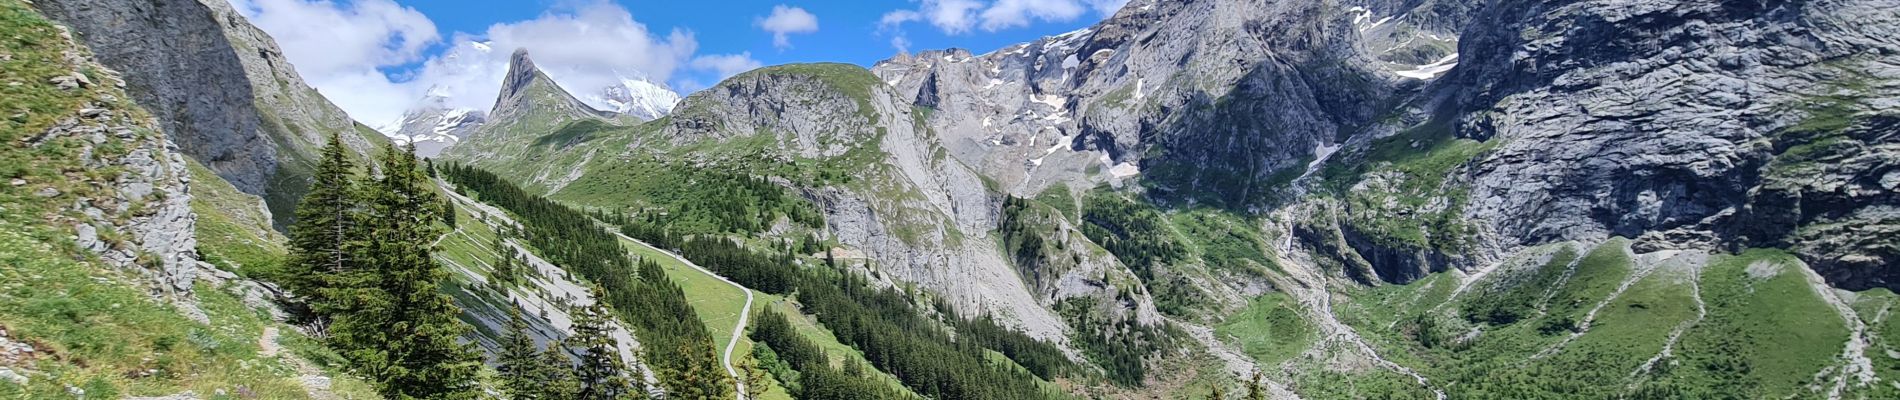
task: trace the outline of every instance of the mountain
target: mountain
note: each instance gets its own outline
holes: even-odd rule
[[[504,162],[518,167],[520,171],[532,171],[536,182],[568,182],[580,172],[558,162],[532,162],[550,154],[549,149],[562,149],[591,138],[571,131],[560,134],[548,134],[579,123],[605,123],[611,121],[633,122],[632,118],[592,108],[562,88],[537,67],[525,49],[517,49],[511,55],[510,67],[494,106],[487,114],[487,122],[464,137],[458,145],[448,149],[441,157],[491,168]]]
[[[634,117],[644,121],[653,120],[667,115],[681,99],[680,95],[661,84],[655,83],[643,78],[628,78],[622,77],[619,85],[609,86],[601,89],[597,92],[589,95],[586,99],[590,104],[602,104],[606,110]]]
[[[200,393],[260,393],[269,398],[379,398],[373,388],[321,342],[322,327],[309,323],[302,295],[277,287],[290,256],[282,230],[306,187],[319,148],[336,134],[359,165],[381,154],[385,136],[353,121],[298,79],[268,36],[250,25],[225,2],[0,2],[0,33],[20,39],[5,44],[3,76],[31,95],[6,95],[5,107],[24,111],[5,122],[23,145],[0,150],[15,171],[0,195],[0,207],[8,210],[0,229],[20,275],[9,274],[3,323],[0,392],[27,397],[157,395],[197,399]],[[447,286],[473,327],[467,341],[494,352],[511,313],[527,313],[537,346],[574,335],[569,304],[591,304],[593,297],[559,271],[536,272],[534,286],[512,295],[470,289],[484,283],[493,265],[485,257],[522,244],[497,239],[476,244],[443,239],[436,257],[452,271]],[[458,113],[431,97],[429,113],[451,138],[478,125],[480,112]],[[611,320],[607,325],[626,364],[644,366],[629,328]],[[494,235],[504,221],[467,216],[451,225],[453,236]],[[28,303],[55,298],[62,304],[38,308],[53,313],[21,312]],[[455,209],[487,216],[491,207],[468,201]],[[522,247],[531,266],[555,269]],[[458,260],[483,260],[470,267],[453,263]]]
[[[1892,363],[1863,349],[1890,345],[1872,327],[1890,323],[1865,309],[1889,302],[1896,244],[1891,231],[1891,122],[1878,105],[1893,101],[1893,15],[1877,0],[1742,5],[1707,1],[1654,1],[1622,6],[1576,1],[1478,3],[1427,1],[1279,2],[1137,0],[1096,26],[980,54],[954,49],[897,56],[869,69],[820,64],[779,66],[747,73],[687,97],[669,117],[647,123],[579,122],[544,130],[525,151],[488,153],[470,160],[568,203],[635,213],[684,233],[759,239],[813,235],[853,258],[848,268],[888,286],[919,290],[961,314],[988,314],[1131,383],[1265,372],[1273,393],[1314,398],[1365,396],[1334,390],[1340,380],[1387,396],[1524,397],[1583,380],[1586,396],[1767,396],[1884,393],[1876,366]],[[769,181],[782,193],[742,195],[748,221],[700,220],[704,182],[709,170]],[[1173,346],[1126,345],[1119,330],[1166,332]],[[1738,337],[1743,348],[1806,337],[1777,355],[1729,350],[1722,340]],[[1735,376],[1811,376],[1802,382],[1733,387]],[[1084,393],[1138,396],[1151,386],[1084,389]],[[1718,373],[1731,364],[1772,365],[1781,372]],[[1509,369],[1512,382],[1483,387],[1464,384]],[[1223,373],[1167,367],[1208,361]],[[1759,312],[1757,307],[1788,307],[1813,313]],[[813,222],[796,217],[807,206],[823,215]],[[1774,286],[1777,295],[1746,292],[1751,285]],[[1798,315],[1817,315],[1826,322],[1787,323]]]
[[[613,304],[612,349],[662,396],[724,397],[749,386],[796,398],[1169,398],[1250,392],[1266,398],[1892,398],[1900,395],[1900,323],[1890,317],[1900,279],[1900,114],[1900,2],[1883,0],[1744,1],[1135,0],[1094,26],[979,54],[958,48],[899,55],[869,67],[830,63],[779,65],[742,73],[676,101],[663,86],[632,79],[613,90],[568,92],[516,49],[492,110],[463,112],[426,98],[397,131],[407,140],[459,137],[436,161],[448,217],[433,248],[472,344],[496,353],[511,315],[522,312],[537,345],[575,336],[576,305]],[[0,392],[40,398],[81,389],[104,397],[212,393],[249,381],[273,395],[318,397],[365,383],[315,362],[339,358],[314,345],[276,354],[273,343],[306,343],[289,317],[299,296],[273,287],[288,245],[277,231],[320,139],[337,132],[361,158],[381,140],[302,85],[268,41],[221,2],[2,2],[5,67],[8,142],[0,204],[0,246],[27,274],[0,274],[0,350],[31,346],[41,358],[2,353]],[[740,379],[744,365],[758,365],[771,379]]]
[[[448,98],[437,94],[431,93],[409,109],[401,120],[383,129],[383,133],[389,136],[398,145],[414,144],[418,155],[424,157],[435,157],[479,128],[486,120],[486,112],[462,108],[454,108],[448,105]]]

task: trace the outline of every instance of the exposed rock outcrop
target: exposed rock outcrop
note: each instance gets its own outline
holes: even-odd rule
[[[334,132],[360,154],[372,154],[383,137],[359,125],[301,80],[270,37],[249,23],[224,0],[178,1],[139,0],[102,2],[90,1],[47,0],[34,4],[46,15],[73,28],[77,36],[99,56],[101,64],[126,73],[127,92],[139,103],[147,106],[183,153],[199,161],[244,192],[265,197],[280,227],[286,224],[297,199],[308,189],[307,175],[316,151]]]
[[[1486,221],[1508,240],[1523,244],[1610,236],[1641,237],[1644,248],[1793,247],[1835,285],[1856,289],[1900,284],[1894,220],[1894,190],[1878,183],[1896,162],[1891,108],[1900,101],[1900,16],[1891,13],[1900,3],[1884,0],[1729,2],[1708,1],[1570,2],[1504,2],[1488,7],[1465,35],[1461,63],[1445,83],[1462,105],[1459,135],[1500,143],[1495,151],[1473,164],[1470,218]]]
[[[188,165],[151,115],[125,97],[125,82],[116,71],[100,66],[63,26],[58,33],[65,42],[48,46],[59,50],[57,59],[29,61],[55,63],[69,74],[30,84],[50,86],[58,98],[78,105],[40,132],[26,133],[20,146],[37,149],[43,146],[77,146],[67,149],[76,168],[62,171],[67,182],[33,182],[17,178],[7,183],[18,188],[33,184],[32,197],[60,205],[65,212],[48,222],[72,228],[74,245],[97,255],[106,264],[144,276],[146,286],[155,294],[194,310],[191,292],[200,266],[195,233],[196,215],[192,212]],[[27,111],[20,111],[14,121],[25,120]],[[13,87],[29,83],[14,81]]]
[[[482,111],[450,107],[447,102],[447,98],[431,93],[406,112],[394,127],[384,128],[397,145],[413,145],[418,157],[433,158],[471,135],[487,122],[487,114]],[[386,130],[394,128],[393,133]]]
[[[1446,60],[1471,7],[1460,2],[1347,2],[1361,5],[1306,1],[1277,2],[1200,0],[1131,2],[1107,21],[1085,29],[975,56],[961,50],[933,51],[881,61],[874,70],[887,82],[932,111],[928,124],[941,133],[951,153],[998,181],[1010,192],[1029,196],[1057,183],[1083,187],[1140,176],[1156,199],[1245,210],[1275,198],[1293,175],[1318,156],[1317,149],[1339,142],[1381,116],[1392,100],[1416,82],[1397,73]]]

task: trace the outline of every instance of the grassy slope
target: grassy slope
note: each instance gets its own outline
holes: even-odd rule
[[[1803,279],[1798,261],[1778,251],[1754,250],[1738,255],[1715,255],[1697,278],[1684,266],[1666,266],[1649,272],[1613,298],[1616,288],[1635,272],[1626,250],[1629,242],[1618,239],[1586,250],[1567,279],[1548,279],[1570,267],[1574,253],[1554,248],[1551,260],[1520,271],[1499,270],[1452,301],[1446,300],[1458,281],[1449,274],[1436,274],[1408,285],[1390,285],[1351,293],[1352,302],[1339,305],[1340,319],[1362,333],[1387,358],[1424,373],[1454,398],[1521,398],[1558,395],[1592,398],[1643,395],[1756,398],[1819,395],[1806,389],[1815,375],[1834,362],[1847,333],[1844,324]],[[1490,299],[1511,297],[1520,291],[1537,294],[1526,307],[1525,319],[1501,325],[1466,320],[1466,309],[1496,306]],[[1580,320],[1602,303],[1589,329],[1566,344],[1572,330],[1543,331],[1546,324],[1565,318]],[[1686,326],[1670,357],[1663,357],[1648,373],[1636,374],[1640,366],[1660,353],[1671,332]],[[1857,307],[1869,322],[1886,303],[1879,292],[1863,295]],[[1354,387],[1385,378],[1322,372],[1316,374]],[[1351,393],[1310,386],[1301,393],[1309,398],[1336,398]],[[1708,306],[1708,317],[1696,322],[1694,283]],[[1748,265],[1779,265],[1766,276],[1750,276]],[[1883,360],[1878,343],[1870,353],[1877,366],[1896,365]],[[1467,342],[1452,341],[1475,327],[1483,332]],[[1435,346],[1422,344],[1430,334],[1440,339]],[[1899,371],[1887,366],[1882,378]],[[1537,305],[1548,305],[1546,312],[1537,313]],[[1550,302],[1534,301],[1548,294]]]
[[[270,216],[264,213],[263,204],[257,197],[242,193],[198,163],[188,159],[192,181],[192,209],[199,217],[196,227],[200,250],[207,261],[245,277],[255,279],[268,279],[278,272],[278,266],[282,264],[287,250],[284,246],[284,237],[272,228]]]
[[[1317,331],[1301,314],[1300,305],[1289,296],[1282,293],[1271,293],[1257,298],[1245,309],[1214,328],[1219,337],[1233,342],[1244,352],[1264,365],[1274,365],[1292,358],[1312,345],[1317,338]]]
[[[0,177],[23,180],[27,186],[0,186],[0,264],[0,318],[7,340],[31,344],[37,351],[27,358],[6,361],[7,367],[30,378],[25,385],[0,379],[0,398],[60,398],[81,390],[93,399],[137,395],[165,395],[186,391],[205,393],[246,391],[265,398],[305,398],[292,365],[281,358],[261,356],[259,338],[271,321],[218,288],[199,285],[195,290],[200,306],[211,319],[208,325],[186,319],[174,305],[152,299],[145,288],[126,283],[143,280],[135,274],[108,268],[74,245],[67,231],[46,219],[75,193],[97,195],[104,189],[88,184],[109,178],[111,171],[89,170],[78,165],[75,138],[53,138],[39,147],[26,147],[19,138],[45,131],[55,118],[63,118],[96,96],[126,97],[112,89],[61,91],[47,83],[51,77],[68,73],[58,54],[68,46],[52,25],[19,1],[0,1],[0,51],[10,57],[0,64],[0,81],[21,83],[0,87],[0,108],[13,116],[0,125]],[[255,216],[211,212],[205,215],[214,233],[222,222],[230,235],[212,235],[204,244],[211,250],[243,239],[252,223],[235,223]],[[252,254],[223,253],[233,259],[251,259],[260,266],[276,255],[268,245]],[[365,399],[360,382],[341,378],[336,388]],[[65,193],[50,199],[28,194],[46,186]],[[112,105],[122,112],[138,114],[129,103],[117,102]],[[223,193],[206,189],[207,202],[216,202]],[[197,188],[214,187],[215,180],[205,180]]]
[[[499,342],[508,333],[500,331],[479,322],[480,314],[493,314],[505,317],[505,311],[514,307],[511,302],[493,289],[475,286],[477,276],[483,281],[492,281],[493,266],[501,260],[500,249],[494,248],[498,235],[493,228],[476,216],[478,211],[456,202],[455,207],[457,226],[447,232],[438,243],[434,256],[449,269],[451,278],[443,284],[443,291],[451,296],[464,311],[460,318],[475,329],[475,333],[491,341]]]
[[[1804,387],[1816,373],[1833,362],[1847,336],[1845,325],[1835,313],[1808,285],[1798,268],[1805,268],[1789,254],[1771,250],[1752,250],[1736,256],[1726,256],[1712,262],[1703,279],[1703,289],[1710,306],[1709,318],[1683,337],[1679,352],[1680,365],[1655,375],[1656,385],[1690,388],[1705,396],[1777,397],[1815,395]],[[1772,275],[1751,274],[1750,269],[1764,267],[1772,271]]]
[[[691,143],[677,147],[655,135],[670,120],[665,118],[634,126],[589,122],[566,124],[545,121],[506,127],[506,138],[485,138],[507,142],[522,154],[517,158],[473,160],[475,164],[492,170],[535,191],[558,189],[541,178],[561,178],[536,173],[548,169],[586,169],[580,178],[549,195],[556,200],[592,208],[624,209],[665,208],[684,202],[680,196],[715,195],[681,187],[676,164],[665,162],[647,152],[668,154],[673,158],[687,154],[724,161],[720,170],[772,176],[783,176],[802,182],[832,182],[857,172],[843,166],[873,163],[882,152],[854,150],[830,160],[799,159],[789,163],[759,162],[761,152],[772,151],[778,145],[765,134],[719,142]],[[712,334],[717,347],[723,352],[744,301],[744,293],[644,245],[627,241],[627,248],[637,256],[657,260],[680,287]],[[768,68],[755,73],[772,74],[797,74],[817,77],[856,100],[867,110],[872,85],[881,83],[860,67],[837,64],[816,64]],[[464,248],[487,246],[452,238],[442,242],[449,259],[472,258]],[[743,337],[734,351],[735,365],[750,354],[751,340]],[[810,330],[808,335],[820,343],[837,343],[836,339]],[[451,151],[451,159],[469,159],[469,153]],[[629,154],[621,154],[637,141],[640,150]],[[860,148],[875,150],[875,141]],[[774,387],[771,392],[783,394],[783,389]],[[764,307],[763,296],[754,305]],[[777,204],[781,208],[801,206]]]
[[[745,292],[721,281],[713,276],[700,272],[653,248],[637,242],[622,240],[627,249],[640,258],[659,262],[667,273],[670,279],[684,291],[687,300],[694,308],[699,318],[708,328],[719,351],[723,353],[745,304]],[[741,352],[735,350],[735,363]],[[740,342],[749,342],[748,338]]]

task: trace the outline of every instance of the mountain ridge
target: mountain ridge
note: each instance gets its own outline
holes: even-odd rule
[[[541,255],[588,263],[543,237],[519,237],[563,232],[529,207],[562,207],[567,228],[623,234],[662,247],[594,244],[647,257],[672,251],[743,288],[696,287],[670,265],[641,278],[678,285],[686,315],[627,315],[615,348],[628,365],[659,365],[640,378],[690,397],[671,360],[640,346],[669,339],[654,321],[680,321],[724,342],[704,351],[760,361],[772,378],[758,388],[799,395],[841,370],[900,387],[893,395],[1000,394],[1117,398],[1188,397],[1250,389],[1274,398],[1780,397],[1885,398],[1900,393],[1900,323],[1890,319],[1900,262],[1900,117],[1890,111],[1900,95],[1900,5],[1892,0],[1834,0],[1740,3],[1700,0],[1461,2],[1423,0],[1295,2],[1135,0],[1099,24],[978,55],[957,48],[904,54],[866,68],[837,63],[785,64],[742,73],[685,97],[655,119],[597,108],[555,83],[519,48],[484,123],[437,130],[456,110],[408,122],[432,135],[464,136],[435,160],[456,174],[486,176],[487,193],[462,197],[470,180],[441,184],[457,211],[437,252],[473,342],[495,353],[510,313],[528,310],[535,344],[573,335],[563,308],[585,282]],[[68,179],[137,196],[93,198],[39,174],[0,190],[0,200],[69,211],[34,237],[142,275],[128,281],[164,294],[205,296],[165,318],[215,324],[231,316],[225,297],[239,295],[259,306],[286,295],[258,282],[283,251],[268,222],[288,182],[312,133],[341,134],[364,152],[379,139],[303,88],[264,36],[215,4],[160,4],[152,21],[120,27],[100,22],[138,9],[47,0],[35,5],[73,25],[77,38],[126,66],[127,102],[156,108],[126,176]],[[214,68],[172,77],[136,55],[182,49],[206,41]],[[74,108],[77,124],[51,125],[62,136],[140,112],[116,106]],[[732,332],[723,310],[770,320],[796,340]],[[119,74],[83,74],[27,83],[95,90]],[[247,85],[255,93],[205,93],[190,86],[210,81]],[[176,34],[188,41],[123,40],[103,33]],[[519,284],[499,283],[519,258],[534,272]],[[211,102],[230,116],[166,102],[179,97]],[[760,291],[760,305],[727,304],[734,293]],[[486,205],[502,195],[517,203],[506,212]],[[943,365],[1001,366],[958,374]]]

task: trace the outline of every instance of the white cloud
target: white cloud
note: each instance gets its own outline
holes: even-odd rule
[[[902,28],[903,24],[920,20],[924,17],[920,12],[912,10],[895,10],[885,14],[880,18],[877,31],[878,35],[892,35],[890,41],[893,48],[900,53],[907,54],[911,45],[905,32]]]
[[[890,45],[899,52],[909,54],[912,43],[908,40],[906,36],[898,35],[899,36],[893,36],[890,40]]]
[[[1031,25],[1032,19],[1046,21],[1069,21],[1079,16],[1086,11],[1083,5],[1071,0],[1000,0],[981,13],[982,25],[983,29],[991,31]]]
[[[879,25],[880,29],[888,29],[895,28],[904,23],[917,21],[922,19],[922,15],[918,11],[912,10],[894,10],[883,15],[880,19]]]
[[[773,34],[774,44],[777,48],[784,49],[790,47],[789,35],[818,32],[819,26],[817,17],[801,8],[784,5],[776,5],[769,16],[759,18],[757,24],[762,29]]]
[[[968,32],[976,20],[976,11],[984,6],[982,2],[975,0],[925,0],[920,10],[921,14],[933,25],[947,33],[956,34]]]
[[[479,100],[462,102],[466,106],[479,105],[483,109],[492,104],[513,49],[525,48],[538,66],[564,88],[585,100],[592,100],[590,94],[629,78],[666,82],[690,60],[698,46],[693,34],[680,29],[663,34],[649,30],[646,25],[635,20],[627,10],[613,3],[598,2],[547,13],[534,20],[491,25],[481,37],[493,51],[449,52],[444,58],[467,56],[476,60],[459,59],[455,61],[425,66],[421,79],[450,81],[457,89],[467,90]],[[465,73],[467,66],[455,64],[471,62],[481,65],[487,70],[473,76]],[[458,78],[474,79],[468,82],[451,82]],[[605,104],[591,104],[601,108]]]
[[[403,65],[421,60],[423,52],[441,39],[433,22],[413,8],[403,7],[387,0],[362,0],[347,5],[326,1],[284,0],[231,0],[233,6],[259,27],[270,32],[302,77],[332,100],[363,120],[375,122],[396,118],[420,93],[412,88],[389,81],[377,68]]]
[[[917,9],[902,9],[886,13],[880,20],[880,32],[890,33],[897,38],[904,37],[900,27],[906,23],[920,21],[926,22],[944,33],[954,35],[971,33],[976,28],[992,32],[1012,28],[1028,26],[1037,22],[1066,22],[1074,20],[1092,11],[1104,16],[1111,15],[1126,4],[1126,0],[920,0]],[[893,45],[901,48],[898,40],[893,40]]]
[[[715,72],[720,80],[748,71],[762,67],[762,63],[752,58],[749,52],[737,54],[715,55],[705,55],[694,58],[691,63],[692,67]]]
[[[357,0],[349,5],[325,0],[230,0],[245,16],[276,39],[302,77],[356,119],[376,127],[397,121],[408,108],[427,93],[447,97],[451,106],[485,110],[492,107],[513,49],[526,47],[537,65],[566,89],[589,103],[602,101],[591,94],[628,78],[662,82],[691,83],[684,75],[693,72],[727,74],[726,69],[740,64],[728,56],[701,56],[725,62],[696,63],[697,41],[688,31],[653,32],[624,8],[606,1],[559,6],[532,20],[493,24],[481,33],[455,33],[446,41],[448,47],[435,57],[424,57],[430,47],[444,42],[431,21],[419,12],[384,0]],[[413,67],[412,71],[393,80],[380,69]],[[748,53],[735,58],[751,61]]]

